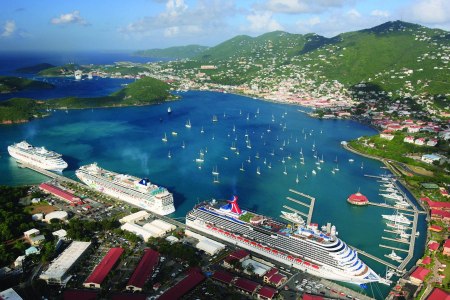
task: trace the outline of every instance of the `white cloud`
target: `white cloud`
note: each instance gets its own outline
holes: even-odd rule
[[[9,37],[13,35],[16,30],[16,24],[14,20],[9,20],[4,23],[3,30],[1,34],[1,37]]]
[[[446,0],[417,0],[410,5],[406,10],[407,15],[414,21],[421,22],[429,24],[441,24],[450,23],[450,1]]]
[[[346,13],[348,17],[356,19],[361,17],[361,15],[356,9],[352,9],[350,10]]]
[[[212,35],[219,35],[227,29],[226,18],[234,15],[236,10],[233,2],[229,1],[211,0],[200,0],[196,2],[195,6],[191,7],[186,4],[185,0],[167,0],[165,6],[165,10],[159,14],[145,17],[118,29],[126,37],[134,37],[138,38],[150,36],[159,36],[163,35],[167,37],[196,37],[198,40],[199,34],[209,38]]]
[[[354,2],[354,0],[266,0],[262,7],[272,12],[277,13],[297,14],[300,13],[320,13],[325,11],[331,8],[341,7],[348,3]]]
[[[272,14],[271,12],[267,11],[263,12],[255,12],[251,15],[247,15],[246,18],[249,22],[249,30],[255,32],[265,32],[270,31],[283,30],[283,26],[273,19]]]
[[[58,17],[51,20],[51,23],[55,25],[75,24],[84,25],[90,25],[85,19],[80,16],[80,12],[77,10],[74,11],[66,14],[62,14]]]
[[[376,10],[371,11],[370,15],[372,16],[386,18],[390,16],[390,13],[388,11],[380,10],[376,9]]]

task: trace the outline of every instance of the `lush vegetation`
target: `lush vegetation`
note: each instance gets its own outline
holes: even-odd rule
[[[38,64],[17,69],[15,70],[20,73],[24,73],[31,74],[38,73],[43,70],[55,67],[54,65],[47,63],[40,63]]]
[[[130,84],[127,87],[108,96],[100,97],[87,98],[69,97],[49,100],[45,102],[51,107],[58,108],[74,108],[79,109],[83,108],[104,107],[113,107],[137,105],[144,105],[160,103],[171,97],[169,90],[170,89],[169,85],[159,80],[149,77],[145,77]]]
[[[80,66],[76,64],[65,64],[67,65],[60,66],[56,66],[44,69],[39,72],[38,75],[45,76],[58,76],[63,75],[68,73],[72,73],[72,74],[77,70],[82,70],[84,69]]]
[[[24,78],[15,77],[11,76],[0,76],[0,93],[8,93],[22,90],[31,89],[49,89],[54,87],[53,85],[45,82],[37,81]]]
[[[39,111],[40,104],[34,100],[26,98],[12,98],[12,99],[0,102],[0,123],[11,123],[24,122],[41,115]]]
[[[139,56],[155,58],[168,59],[180,59],[191,58],[197,56],[206,50],[209,47],[198,45],[189,45],[185,46],[180,46],[172,47],[161,49],[154,49],[138,51],[133,54]]]

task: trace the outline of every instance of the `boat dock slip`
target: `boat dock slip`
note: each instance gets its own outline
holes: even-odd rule
[[[350,247],[358,252],[358,253],[378,262],[387,266],[390,268],[395,269],[399,268],[398,267],[384,260],[377,257],[366,252],[356,248],[357,247],[351,246]]]
[[[405,252],[409,252],[410,251],[405,249],[389,246],[381,244],[379,244],[380,247],[394,250],[399,251]]]
[[[413,223],[411,235],[410,245],[407,257],[404,260],[400,265],[399,268],[404,269],[411,259],[413,258],[414,252],[415,241],[417,228],[418,219],[418,215],[417,210],[414,214],[414,218]]]
[[[405,208],[395,207],[384,203],[380,203],[370,202],[369,200],[368,205],[369,205],[381,207],[395,209],[393,210],[398,210],[410,212],[416,213],[415,212],[422,214],[426,214],[426,212],[422,211],[418,211],[417,209]],[[404,214],[407,215],[412,216],[412,214]]]
[[[287,199],[293,202],[300,204],[309,208],[309,212],[308,212],[306,224],[310,224],[311,223],[312,215],[314,207],[315,202],[315,198],[306,194],[302,193],[292,189],[289,189],[289,191],[298,195],[306,198],[310,200],[310,204],[309,205],[305,203],[298,200],[294,199],[290,197],[287,197]]]
[[[385,240],[389,240],[390,241],[402,243],[407,244],[409,245],[410,243],[409,241],[405,240],[398,239],[394,238],[390,238],[382,236],[381,238]]]
[[[79,182],[66,177],[50,171],[31,165],[24,163],[20,162],[19,165],[22,167],[30,169],[48,177],[54,179],[68,182],[75,183],[79,184]]]

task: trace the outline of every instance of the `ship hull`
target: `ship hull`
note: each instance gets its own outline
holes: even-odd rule
[[[86,174],[82,172],[77,171],[76,175],[82,182],[95,189],[102,193],[106,194],[117,199],[151,212],[161,215],[167,215],[175,212],[175,208],[173,204],[173,198],[171,205],[156,205],[155,202],[150,202],[145,199],[133,197],[129,194],[114,187],[112,183],[108,186],[92,178]]]
[[[61,173],[61,172],[68,167],[67,163],[61,164],[53,164],[49,162],[44,159],[40,158],[35,155],[22,151],[11,146],[10,147],[9,145],[8,150],[9,155],[18,161],[27,164],[35,166],[39,168],[47,170]]]

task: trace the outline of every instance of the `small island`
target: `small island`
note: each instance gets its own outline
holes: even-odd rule
[[[45,82],[28,79],[24,78],[9,76],[0,76],[0,93],[10,93],[23,90],[34,89],[49,89],[54,88],[54,85]]]

